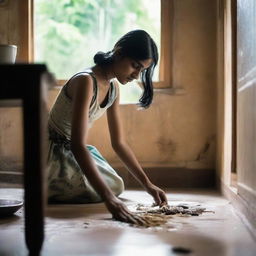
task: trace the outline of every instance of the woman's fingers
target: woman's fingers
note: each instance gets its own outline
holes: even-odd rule
[[[154,199],[156,203],[156,205],[160,205],[161,201],[160,196],[159,198],[159,193],[156,193],[154,197]]]
[[[125,206],[124,208],[113,216],[113,218],[119,221],[133,224],[141,226],[148,226],[149,224],[149,222],[144,218],[135,214],[130,212]]]
[[[163,192],[164,193],[160,193],[161,202],[160,206],[162,206],[168,204],[168,201],[165,193]]]
[[[149,223],[146,219],[142,217],[137,215],[133,215],[133,216],[136,220],[137,223],[135,224],[142,226],[148,226],[149,224]]]
[[[125,216],[126,215],[120,212],[118,213],[114,215],[113,214],[113,218],[119,221],[126,222],[127,222],[127,217]]]
[[[144,225],[146,224],[144,220],[139,216],[133,213],[132,213],[126,208],[125,214],[126,212],[126,216],[130,221],[130,223],[140,225]]]
[[[137,216],[133,215],[128,215],[127,218],[129,219],[129,223],[139,225],[143,225],[144,224],[142,220],[140,220]]]
[[[158,187],[152,184],[148,187],[148,189],[147,190],[149,194],[152,194],[150,195],[154,198],[155,204],[154,203],[155,207],[157,205],[161,207],[163,205],[168,204],[167,198],[164,191]]]
[[[168,202],[165,192],[164,194],[164,191],[160,190],[158,192],[157,190],[154,196],[155,204],[155,205],[159,205],[160,207],[169,203]]]

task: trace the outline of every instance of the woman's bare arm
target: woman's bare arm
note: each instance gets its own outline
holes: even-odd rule
[[[99,194],[105,202],[108,209],[112,214],[114,218],[118,220],[127,222],[136,223],[141,222],[138,218],[133,216],[122,202],[115,196],[111,190],[107,185],[101,176],[89,152],[86,147],[88,134],[89,108],[90,104],[93,94],[93,81],[89,75],[83,75],[78,77],[73,80],[73,96],[72,100],[73,104],[72,109],[72,120],[71,143],[71,149],[80,167],[86,176],[90,183]]]
[[[119,106],[119,95],[118,97],[112,106],[108,110],[107,115],[110,134],[112,146],[115,151],[121,160],[125,165],[130,172],[153,197],[155,201],[158,205],[167,204],[167,199],[164,192],[153,184],[151,182],[143,170],[133,152],[129,146],[126,142],[123,132],[120,115]]]
[[[83,75],[74,79],[73,84],[74,91],[73,92],[72,120],[71,141],[71,149],[79,165],[92,185],[104,200],[110,197],[113,197],[113,194],[109,187],[106,185],[99,173],[91,157],[89,152],[86,147],[88,134],[89,108],[90,103],[93,95],[93,81],[89,75]]]

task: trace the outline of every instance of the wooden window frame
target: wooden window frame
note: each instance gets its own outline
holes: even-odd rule
[[[173,14],[174,10],[174,6],[173,0],[161,0],[161,47],[159,67],[159,81],[154,82],[154,87],[156,91],[161,92],[166,90],[163,89],[173,89],[172,74],[172,38],[171,34],[173,30],[173,20],[174,16]],[[23,31],[27,30],[26,34],[28,35],[26,42],[26,44],[21,50],[25,52],[27,57],[27,62],[33,62],[34,58],[34,23],[33,25],[34,17],[34,0],[25,0],[23,6],[23,18],[27,17],[26,21],[23,20],[23,25],[22,29]],[[63,85],[68,80],[57,80],[57,85]]]
[[[23,0],[19,7],[20,12],[19,19],[20,19],[19,23],[22,41],[20,47],[20,53],[19,55],[21,56],[20,61],[24,62],[33,63],[34,61],[34,26],[33,22],[34,14],[34,1],[32,0]]]
[[[171,34],[173,22],[173,16],[174,18],[173,12],[174,8],[173,7],[173,0],[161,0],[161,47],[159,69],[159,81],[155,82],[154,83],[154,88],[158,88],[159,89],[164,88],[168,88],[172,87],[172,50],[171,52],[172,46],[172,41]]]

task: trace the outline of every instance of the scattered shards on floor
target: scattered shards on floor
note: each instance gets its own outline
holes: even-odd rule
[[[199,205],[194,206],[190,206],[187,204],[179,204],[175,206],[169,205],[165,205],[161,207],[157,206],[147,206],[142,204],[138,204],[136,210],[141,213],[161,214],[166,215],[172,215],[179,214],[193,216],[198,216],[203,213],[206,212],[211,212],[213,211],[209,211]]]
[[[133,212],[137,215],[141,217],[143,221],[144,221],[142,225],[138,225],[140,226],[147,227],[152,227],[161,226],[167,223],[169,218],[170,218],[174,215],[185,216],[198,216],[203,213],[206,212],[213,212],[207,210],[199,205],[192,206],[187,204],[181,204],[174,206],[170,205],[166,205],[161,207],[157,206],[151,206],[140,204],[139,203],[136,207],[136,212]]]
[[[180,217],[191,216],[198,216],[203,213],[210,212],[214,212],[205,209],[207,208],[202,207],[198,204],[193,205],[184,203],[183,204],[171,205],[166,205],[161,207],[152,205],[147,205],[141,204],[133,205],[131,211],[134,215],[133,217],[134,221],[121,222],[114,219],[111,219],[119,223],[119,227],[128,227],[125,225],[129,224],[131,226],[140,228],[161,228],[161,230],[172,230],[177,229],[177,223],[169,220],[175,217],[175,215]],[[93,220],[88,222],[84,222],[84,228],[93,227]],[[105,222],[101,220],[100,225],[105,226],[111,224]],[[99,225],[98,220],[95,220],[98,227]]]

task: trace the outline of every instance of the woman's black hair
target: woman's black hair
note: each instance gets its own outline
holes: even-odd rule
[[[158,62],[158,52],[157,47],[154,41],[151,37],[146,31],[142,30],[134,30],[129,32],[119,39],[115,45],[114,50],[106,53],[99,52],[94,56],[94,60],[95,64],[102,65],[100,66],[111,64],[113,61],[113,54],[116,49],[120,49],[122,56],[133,58],[131,59],[142,61],[150,58],[153,60],[151,65],[148,68],[141,72],[141,78],[144,90],[142,95],[139,101],[139,105],[144,108],[148,108],[152,102],[153,96],[153,87],[152,78],[154,71],[155,67]]]

